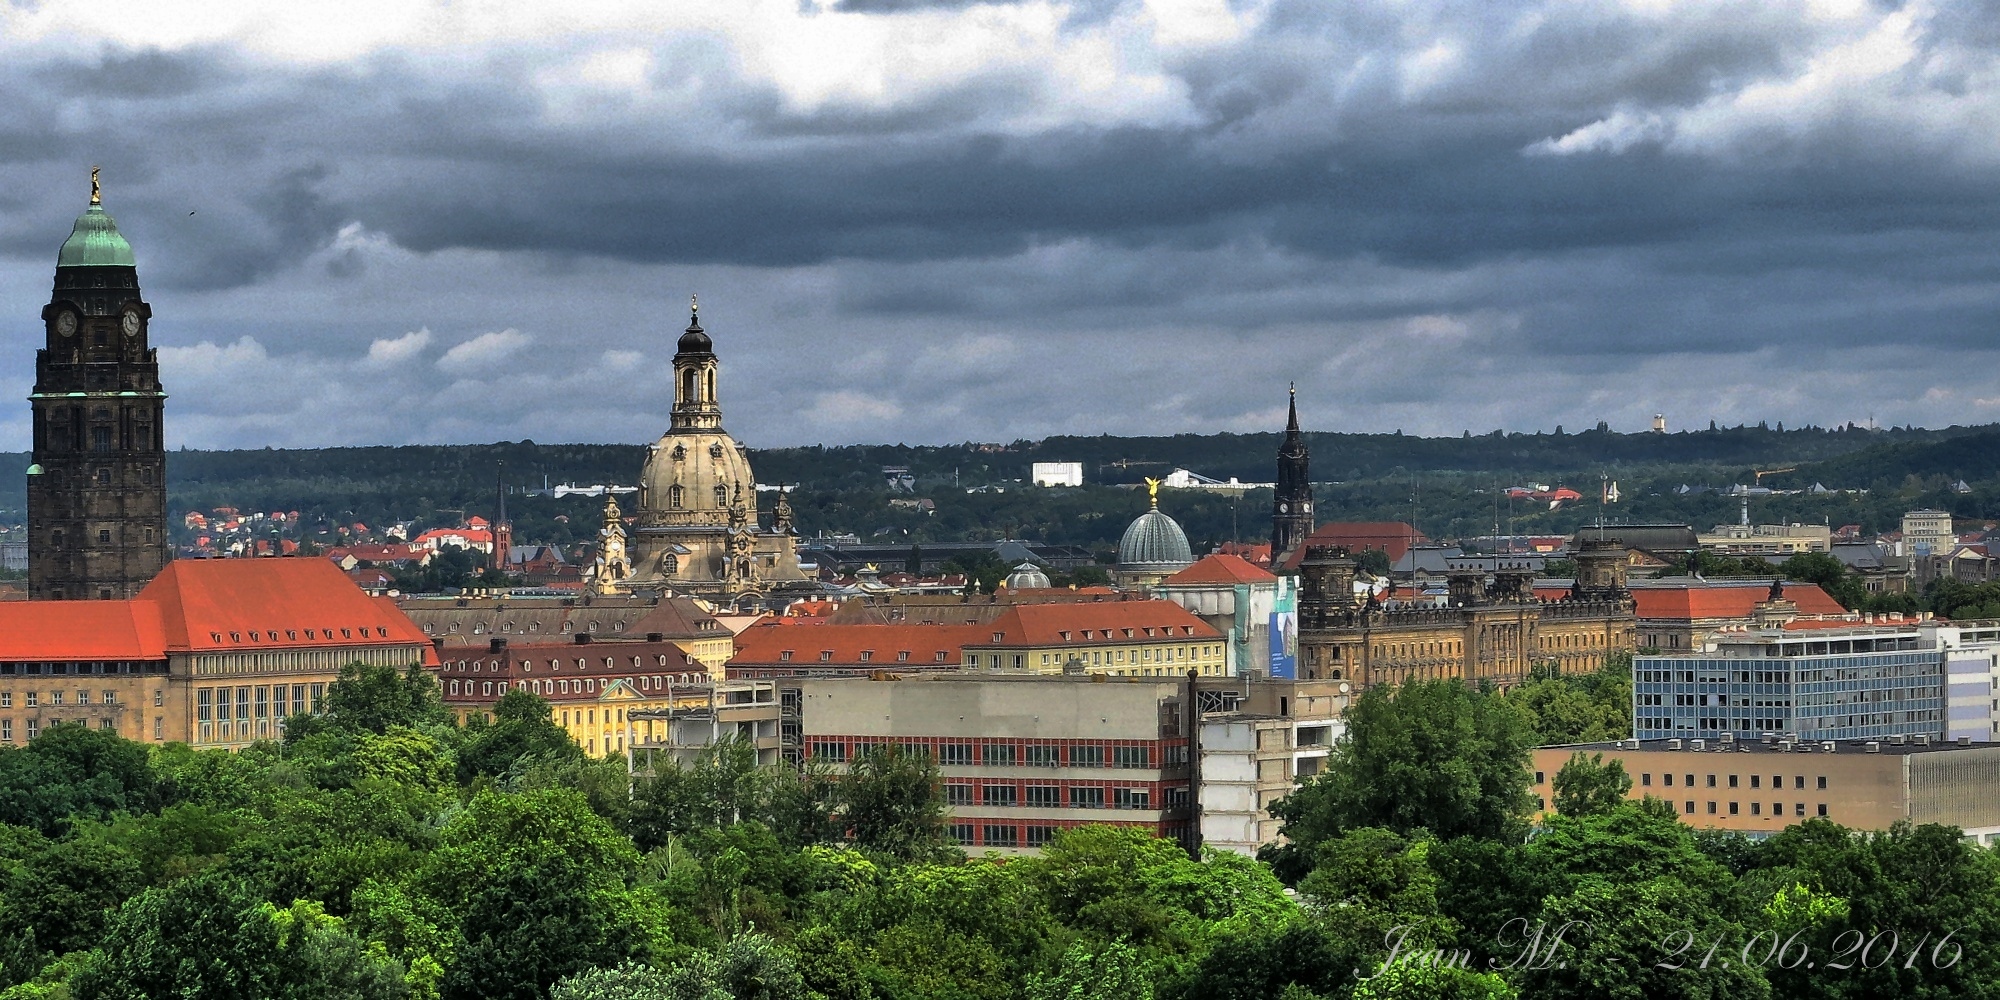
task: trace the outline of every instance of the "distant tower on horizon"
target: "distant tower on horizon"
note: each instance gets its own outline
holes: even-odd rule
[[[1285,555],[1303,544],[1315,528],[1308,451],[1302,439],[1296,408],[1296,385],[1290,391],[1288,425],[1278,452],[1271,539],[1271,566],[1278,566]]]
[[[156,352],[147,345],[150,306],[141,298],[133,251],[103,207],[94,167],[90,203],[59,250],[51,300],[42,311],[47,343],[36,355],[36,381],[30,398],[33,424],[31,464],[27,471],[29,599],[130,599],[163,569],[168,557],[162,420],[165,395],[159,382]]]

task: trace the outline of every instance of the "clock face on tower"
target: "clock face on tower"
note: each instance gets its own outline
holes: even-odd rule
[[[124,333],[129,336],[136,335],[140,328],[141,321],[137,313],[128,311],[124,314],[121,322]]]
[[[1288,504],[1281,502],[1278,506],[1279,513],[1287,513],[1289,510]]]
[[[75,314],[66,310],[58,314],[55,325],[58,334],[65,337],[71,336],[75,333],[77,326]]]

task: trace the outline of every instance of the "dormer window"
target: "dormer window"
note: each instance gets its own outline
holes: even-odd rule
[[[996,643],[1004,641],[1005,634],[1000,632],[992,633],[992,641]]]
[[[566,634],[573,631],[573,623],[567,621],[563,621],[560,631]]]
[[[947,657],[947,652],[942,650],[935,652],[935,662],[945,662]]]
[[[782,650],[779,655],[779,662],[788,662],[792,659],[793,650]]]
[[[900,662],[907,662],[910,657],[910,652],[906,650],[898,652],[897,661]]]
[[[1066,642],[1071,641],[1071,633],[1067,631],[1059,632],[1061,640]]]
[[[833,654],[831,650],[823,650],[820,655],[820,662],[827,662],[832,660]]]
[[[862,650],[859,655],[860,662],[868,662],[872,660],[873,654],[873,650]]]
[[[1132,628],[1124,628],[1122,631],[1124,638],[1132,638],[1134,634]]]
[[[723,455],[723,450],[719,442],[710,444],[709,453],[712,459],[720,459]]]

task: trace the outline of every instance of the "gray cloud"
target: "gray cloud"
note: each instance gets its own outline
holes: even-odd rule
[[[1618,5],[1336,5],[1286,0],[1261,9],[1249,31],[1204,42],[1144,42],[1152,14],[1137,2],[1067,5],[1050,46],[1102,46],[1017,59],[999,42],[956,72],[897,64],[885,80],[810,86],[762,66],[752,41],[719,29],[606,38],[502,39],[451,56],[387,46],[347,60],[289,61],[220,41],[159,50],[55,48],[0,62],[0,287],[15,304],[0,325],[32,341],[50,259],[81,202],[83,167],[105,163],[110,207],[134,242],[176,371],[183,442],[205,444],[645,437],[664,410],[650,377],[690,289],[730,317],[732,425],[757,442],[1003,439],[1060,431],[1251,429],[1270,416],[1269,387],[1310,372],[1326,426],[1446,431],[1641,419],[1656,408],[1732,419],[1967,421],[2000,398],[1991,334],[2000,302],[2000,139],[1973,126],[2000,111],[1994,17],[1919,5],[1830,19],[1803,3],[1649,12]],[[919,31],[905,12],[964,20],[939,45],[980,31],[971,19],[1031,17],[1039,5],[845,0],[815,18],[868,16],[857,31]],[[284,371],[323,372],[329,392],[225,399],[227,385]],[[503,366],[439,365],[448,351],[504,330],[522,337]],[[369,346],[424,328],[436,338],[406,366],[369,367]],[[591,398],[509,405],[509,377],[538,392]],[[32,359],[17,351],[0,375],[20,379]]]

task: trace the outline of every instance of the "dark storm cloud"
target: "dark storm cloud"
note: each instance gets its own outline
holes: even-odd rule
[[[723,29],[624,41],[648,52],[647,87],[681,102],[662,110],[627,92],[571,94],[574,56],[600,40],[498,43],[452,60],[391,48],[344,61],[290,64],[207,44],[169,52],[108,47],[0,63],[0,253],[32,262],[36,280],[81,203],[83,166],[105,163],[111,208],[145,254],[147,286],[242,302],[306,274],[334,289],[268,334],[272,352],[343,330],[341,293],[421,297],[405,326],[344,333],[347,351],[433,323],[428,305],[482,298],[479,325],[439,334],[432,355],[472,332],[537,326],[537,350],[580,366],[546,297],[601,298],[607,274],[721,273],[766,291],[772,335],[852,337],[870,345],[853,371],[797,370],[829,435],[874,434],[904,419],[966,438],[1077,428],[989,403],[974,386],[1033,382],[1001,398],[1054,414],[1069,400],[1103,397],[1073,418],[1106,430],[1187,415],[1177,429],[1263,419],[1234,389],[1317,367],[1403,426],[1447,378],[1478,378],[1450,392],[1492,422],[1551,407],[1548,424],[1581,417],[1491,386],[1512,372],[1672,381],[1674,359],[1861,350],[1893,339],[1920,353],[1985,349],[2000,307],[2000,149],[1962,124],[1997,114],[1994,11],[1955,5],[1911,19],[1912,56],[1850,80],[1901,44],[1896,33],[1830,22],[1793,3],[1651,11],[1621,5],[1343,4],[1284,0],[1238,39],[1160,48],[1132,72],[1156,75],[1124,111],[1038,60],[996,60],[883,96],[807,95],[759,71]],[[1029,2],[846,0],[814,11],[886,25],[1023,13]],[[1223,351],[1241,371],[1208,395],[1160,389],[1186,374],[1154,351]],[[1136,30],[1146,12],[1135,2],[1068,6],[1064,35]],[[1033,346],[1054,340],[1098,371],[1149,355],[1129,378],[1045,377]],[[240,345],[185,357],[212,366],[288,364]],[[398,291],[411,257],[469,269]],[[953,398],[871,408],[941,387]],[[921,380],[904,370],[936,345]]]

